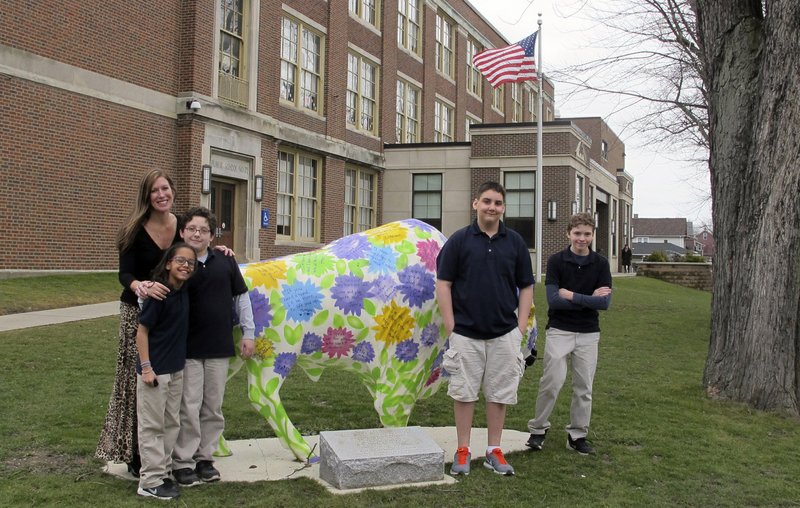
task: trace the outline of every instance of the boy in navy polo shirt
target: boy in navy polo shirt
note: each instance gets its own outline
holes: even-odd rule
[[[234,318],[233,313],[235,306],[242,331],[241,356],[248,359],[254,351],[254,324],[248,290],[234,257],[222,255],[209,247],[216,224],[216,218],[207,208],[198,207],[189,210],[183,217],[181,235],[185,242],[194,247],[198,252],[196,273],[187,285],[190,304],[190,314],[186,364],[184,370],[184,387],[181,408],[181,427],[173,453],[172,473],[179,485],[187,486],[219,480],[220,473],[213,465],[212,455],[224,428],[222,409],[229,359],[235,354],[232,331]]]
[[[443,367],[450,375],[448,395],[453,398],[458,444],[450,474],[469,474],[471,454],[469,446],[474,409],[482,385],[486,402],[486,415],[488,431],[488,444],[484,466],[496,473],[511,476],[515,471],[504,458],[500,446],[507,405],[516,404],[518,385],[524,371],[524,361],[520,347],[533,301],[534,280],[530,256],[524,240],[518,233],[506,228],[501,219],[505,209],[505,190],[498,182],[487,182],[480,186],[472,204],[477,216],[472,224],[454,233],[444,245],[437,258],[436,296],[449,340],[449,348],[444,354]]]
[[[612,282],[608,260],[590,249],[595,229],[593,217],[586,212],[571,216],[567,229],[570,246],[548,258],[546,277],[546,290],[549,307],[542,377],[540,381],[534,419],[527,422],[531,435],[526,445],[534,450],[541,450],[550,424],[549,417],[553,409],[560,390],[566,378],[568,358],[572,358],[572,382],[573,392],[570,413],[570,422],[566,429],[568,435],[567,448],[583,455],[593,454],[594,450],[586,440],[591,416],[593,379],[596,369],[600,334],[598,310],[607,310],[610,304]]]

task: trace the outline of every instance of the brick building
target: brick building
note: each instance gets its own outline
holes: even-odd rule
[[[234,248],[240,261],[262,259],[318,247],[343,235],[397,218],[398,205],[388,210],[385,201],[401,199],[387,183],[389,145],[411,147],[441,143],[444,151],[471,147],[480,162],[470,180],[501,175],[507,161],[529,165],[537,89],[531,82],[492,89],[470,63],[474,52],[509,43],[465,0],[286,0],[216,0],[212,2],[166,0],[157,4],[117,0],[90,4],[73,0],[43,0],[34,7],[7,1],[0,5],[0,224],[8,239],[0,255],[0,270],[116,269],[117,257],[114,242],[116,231],[131,211],[140,177],[153,167],[169,170],[177,183],[176,213],[198,204],[212,207],[220,218],[219,241]],[[551,159],[569,167],[569,177],[546,169],[544,186],[568,184],[556,224],[565,218],[576,174],[584,178],[576,207],[596,209],[607,225],[618,218],[616,206],[631,199],[611,183],[622,164],[575,154],[585,162],[566,161],[567,149],[599,150],[588,129],[576,122],[551,122],[545,129],[575,131]],[[554,119],[553,85],[544,81],[543,120]],[[455,225],[470,208],[441,211]],[[593,188],[609,195],[605,213]],[[497,139],[498,133],[518,136],[518,145]],[[446,186],[444,199],[455,203],[455,187]],[[408,191],[405,206],[410,209],[415,194]]]

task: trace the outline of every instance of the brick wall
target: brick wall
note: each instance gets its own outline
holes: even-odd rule
[[[107,0],[100,2],[89,2],[78,0],[40,0],[36,2],[23,3],[11,1],[0,2],[0,44],[23,50],[161,92],[176,95],[179,90],[179,71],[182,67],[180,29],[185,14],[181,7],[184,2],[177,0],[166,0],[155,3],[142,0]],[[213,2],[197,2],[208,5]]]
[[[713,269],[713,265],[709,263],[670,263],[642,262],[637,264],[637,275],[659,279],[667,282],[705,291],[711,291],[712,287]]]
[[[119,261],[114,243],[117,230],[132,210],[141,176],[153,168],[165,169],[175,174],[177,167],[175,122],[170,119],[8,76],[0,76],[0,193],[4,197],[0,202],[0,230],[14,240],[13,248],[0,249],[0,269],[114,269]]]

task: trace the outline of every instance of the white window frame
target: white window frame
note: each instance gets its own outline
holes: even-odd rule
[[[454,79],[454,74],[455,41],[454,30],[454,23],[448,18],[438,13],[436,15],[435,38],[436,42],[435,51],[436,70],[448,78]]]
[[[420,4],[422,0],[398,0],[398,11],[397,42],[399,47],[409,52],[418,56],[422,56],[422,45],[421,41],[422,27],[422,22]]]
[[[313,29],[303,22],[297,19],[284,14],[281,23],[281,50],[280,99],[282,103],[291,105],[299,109],[310,111],[320,115],[323,110],[324,84],[323,75],[325,35]],[[317,47],[313,47],[314,38],[318,41]],[[288,32],[294,26],[294,33]]]
[[[466,63],[467,67],[466,72],[466,85],[468,93],[470,93],[480,99],[482,96],[483,81],[481,72],[473,63],[473,56],[483,50],[481,47],[473,38],[468,38],[466,48]]]
[[[294,241],[319,243],[320,217],[320,209],[322,186],[322,159],[303,152],[291,150],[278,151],[276,223],[277,238]]]
[[[434,129],[434,142],[450,142],[454,141],[454,130],[455,110],[454,106],[439,99],[435,100]]]
[[[380,66],[370,59],[360,54],[352,51],[348,53],[346,111],[345,109],[347,127],[366,134],[375,135],[379,127],[379,78]]]
[[[420,116],[422,92],[420,88],[403,79],[397,79],[396,102],[396,143],[415,143],[420,141]]]
[[[380,28],[380,0],[348,0],[348,4],[349,12],[357,19],[379,30]]]
[[[345,171],[344,222],[343,227],[343,235],[349,235],[376,227],[377,173],[373,171],[361,168],[346,166]]]

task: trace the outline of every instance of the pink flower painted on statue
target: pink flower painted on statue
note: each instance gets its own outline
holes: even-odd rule
[[[436,260],[441,247],[434,240],[430,240],[421,241],[416,244],[418,255],[426,269],[433,272],[436,270]]]
[[[347,356],[354,345],[355,340],[352,333],[348,330],[344,328],[335,328],[329,327],[323,338],[321,351],[328,354],[329,358]]]

